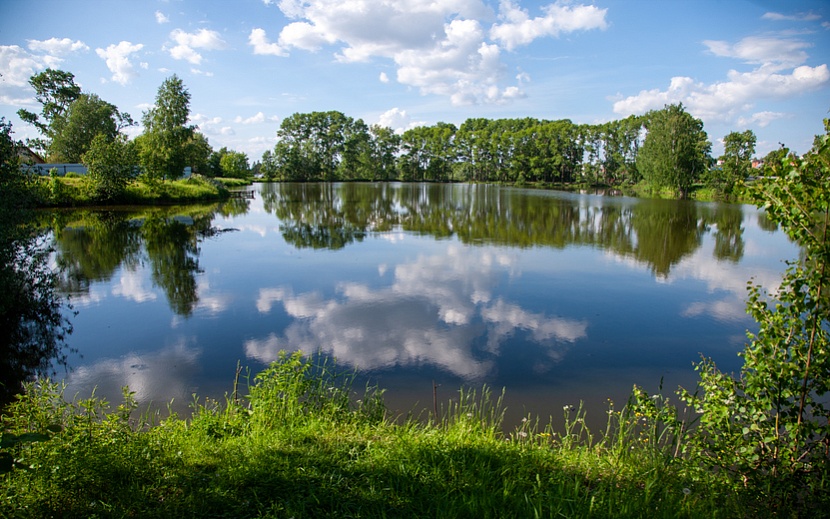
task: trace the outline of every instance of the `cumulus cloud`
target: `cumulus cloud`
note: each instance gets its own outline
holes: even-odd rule
[[[396,107],[395,107],[381,114],[378,120],[378,125],[385,127],[392,128],[397,133],[401,134],[408,129],[425,124],[424,122],[413,122],[407,112]]]
[[[481,20],[495,20],[493,10],[480,0],[438,0],[430,2],[375,0],[352,1],[332,0],[282,0],[277,4],[282,13],[293,21],[281,29],[277,42],[270,42],[263,29],[254,29],[249,36],[249,43],[257,54],[287,55],[290,48],[317,51],[328,46],[337,46],[333,58],[345,63],[365,62],[380,58],[390,60],[397,66],[396,78],[399,83],[417,88],[421,93],[447,96],[457,105],[480,103],[501,103],[523,96],[521,85],[503,86],[504,70],[501,58],[502,50],[525,44],[537,38],[554,36],[575,31],[606,27],[605,11],[596,7],[557,2],[542,8],[543,16],[533,18],[509,1],[502,2],[500,22],[490,27],[483,26]],[[383,74],[379,79],[385,83],[390,76]]]
[[[594,6],[584,5],[572,5],[562,2],[557,2],[542,8],[544,15],[531,18],[526,10],[519,7],[509,0],[501,0],[499,18],[504,22],[493,25],[490,31],[490,35],[493,40],[499,42],[510,51],[519,46],[526,45],[541,37],[557,37],[563,33],[598,29],[603,30],[608,27],[606,20],[607,9],[600,9]]]
[[[197,50],[220,50],[226,48],[226,43],[220,36],[218,32],[206,29],[201,29],[194,33],[188,33],[180,29],[176,29],[170,33],[170,38],[174,41],[175,45],[167,49],[173,58],[179,60],[185,60],[192,64],[197,65],[201,64],[203,57]]]
[[[0,68],[3,72],[3,80],[0,85],[7,86],[22,87],[27,85],[28,79],[45,65],[44,61],[41,57],[34,55],[22,48],[16,45],[9,46],[0,46]]]
[[[278,121],[279,118],[275,116],[268,117],[267,118],[263,112],[259,112],[253,116],[246,118],[241,117],[243,116],[237,116],[234,120],[235,123],[248,125],[251,124],[259,124],[267,122],[273,122]]]
[[[251,31],[248,41],[253,48],[254,55],[271,55],[284,57],[288,56],[288,52],[282,47],[279,44],[270,42],[264,29],[256,28]]]
[[[53,37],[47,40],[27,40],[29,49],[36,52],[43,52],[55,56],[61,56],[75,52],[84,51],[88,51],[89,47],[80,40],[73,40],[66,38],[61,39]]]
[[[111,44],[105,49],[100,48],[96,49],[97,55],[105,60],[107,66],[112,74],[111,79],[116,82],[125,85],[137,75],[133,64],[131,61],[131,55],[143,49],[143,44],[136,44],[126,41],[122,41],[117,44]]]
[[[81,41],[67,38],[52,38],[45,40],[27,40],[28,50],[16,45],[0,45],[0,71],[2,71],[2,81],[0,81],[0,103],[14,106],[29,105],[34,103],[28,81],[31,76],[48,67],[57,67],[63,61],[63,57],[71,53],[88,51],[89,47]]]
[[[742,72],[733,69],[728,72],[725,80],[709,84],[697,82],[691,77],[680,76],[672,78],[667,89],[644,90],[635,95],[619,99],[613,105],[614,112],[623,115],[644,113],[649,110],[662,108],[666,104],[683,103],[693,115],[707,121],[733,121],[741,117],[745,119],[758,99],[784,99],[808,92],[827,84],[830,79],[830,72],[826,63],[814,67],[803,64],[808,56],[804,50],[811,46],[798,40],[771,38],[748,37],[733,45],[723,41],[707,41],[703,43],[715,56],[734,58],[756,67],[750,71]],[[767,124],[776,118],[771,112],[760,112],[755,120],[760,123]]]
[[[169,19],[165,14],[160,11],[156,11],[155,14],[156,23],[161,24],[169,23]]]

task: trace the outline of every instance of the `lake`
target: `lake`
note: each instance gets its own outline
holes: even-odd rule
[[[783,260],[796,258],[800,250],[754,206],[641,199],[482,185],[373,183],[253,185],[254,199],[234,199],[218,205],[53,213],[55,262],[64,268],[60,284],[75,308],[67,372],[62,371],[70,395],[95,393],[118,403],[123,385],[129,385],[141,404],[185,410],[195,394],[220,399],[232,389],[237,362],[256,373],[285,350],[334,355],[340,367],[359,370],[359,386],[368,381],[387,389],[386,401],[395,414],[432,408],[434,383],[441,402],[454,397],[461,386],[505,388],[509,423],[527,414],[560,416],[563,405],[583,403],[593,416],[602,415],[609,398],[622,404],[635,383],[655,392],[662,380],[667,395],[678,386],[695,387],[694,365],[702,354],[713,358],[724,371],[738,370],[747,330],[755,326],[744,310],[748,280],[775,289],[786,266]]]

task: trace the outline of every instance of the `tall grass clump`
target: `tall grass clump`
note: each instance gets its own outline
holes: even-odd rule
[[[694,480],[666,436],[651,442],[654,432],[633,412],[611,408],[605,431],[588,431],[581,408],[565,407],[565,429],[558,430],[530,416],[518,424],[503,424],[504,407],[488,388],[459,390],[458,396],[440,406],[439,414],[402,418],[388,415],[379,389],[355,390],[353,373],[344,372],[331,360],[282,353],[276,361],[255,376],[246,375],[222,401],[194,397],[190,416],[137,413],[134,396],[125,388],[123,402],[116,407],[98,397],[65,399],[62,386],[44,381],[27,386],[27,392],[3,412],[2,425],[5,439],[3,449],[18,465],[0,476],[0,505],[6,517],[172,517],[552,517],[737,517],[737,494],[714,478]]]

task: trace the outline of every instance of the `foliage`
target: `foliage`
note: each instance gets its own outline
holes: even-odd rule
[[[324,361],[316,361],[296,354],[285,354],[254,378],[245,400],[236,389],[221,402],[194,398],[192,417],[136,415],[133,394],[125,387],[123,403],[117,407],[95,396],[65,401],[62,387],[44,382],[31,386],[3,417],[3,427],[15,436],[60,425],[48,441],[15,445],[10,451],[16,461],[30,468],[6,474],[0,482],[0,498],[6,516],[275,517],[688,517],[742,516],[748,494],[724,487],[716,477],[691,477],[684,465],[651,444],[648,427],[639,427],[640,416],[610,408],[606,432],[597,436],[586,428],[583,413],[566,405],[564,430],[542,427],[529,418],[512,429],[501,424],[502,406],[488,391],[462,390],[428,420],[387,418],[379,393],[354,391],[349,378]]]
[[[139,140],[140,159],[144,172],[151,181],[166,179],[177,179],[181,176],[188,161],[188,144],[193,137],[194,127],[187,125],[190,109],[190,94],[181,80],[174,74],[163,82],[158,90],[154,107],[144,112],[142,120],[145,130]]]
[[[728,196],[732,195],[736,186],[742,184],[749,177],[752,167],[752,158],[755,151],[756,138],[751,129],[743,132],[732,132],[724,137],[724,153],[719,160],[721,168],[712,168],[709,184],[714,187],[722,194]]]
[[[55,132],[52,126],[54,122],[62,117],[69,108],[72,102],[79,98],[82,89],[74,82],[74,73],[48,68],[42,72],[34,75],[28,81],[35,91],[35,98],[42,106],[40,115],[36,114],[25,109],[18,110],[18,115],[24,122],[34,125],[43,137],[42,139],[31,139],[28,144],[36,150],[44,151],[48,149]]]
[[[738,379],[720,372],[712,360],[705,359],[698,365],[700,393],[681,392],[682,398],[700,414],[700,421],[689,441],[687,452],[706,466],[713,466],[734,477],[735,481],[768,495],[774,506],[787,506],[794,500],[800,502],[822,490],[822,482],[830,471],[828,452],[830,441],[827,400],[830,381],[830,299],[828,292],[830,245],[827,232],[830,215],[830,126],[827,122],[828,133],[818,139],[815,148],[801,161],[785,157],[780,167],[781,176],[762,179],[755,184],[754,194],[771,219],[781,225],[805,250],[801,260],[791,262],[778,289],[767,293],[762,286],[750,285],[747,309],[759,325],[758,333],[751,334],[742,355],[745,360]]]
[[[119,135],[110,141],[104,134],[98,134],[93,140],[88,150],[83,156],[83,163],[88,169],[88,176],[95,199],[101,201],[116,201],[121,198],[126,189],[128,182],[136,176],[137,154],[133,143],[128,141],[125,136]]]
[[[644,125],[647,131],[645,140],[637,155],[636,164],[645,181],[654,188],[668,187],[677,191],[683,196],[687,194],[693,183],[708,169],[711,146],[701,121],[696,119],[686,112],[682,104],[666,106],[663,110],[652,111],[644,116]]]
[[[55,119],[52,126],[52,139],[49,149],[49,157],[55,162],[80,163],[84,154],[89,150],[95,137],[100,134],[110,141],[115,140],[123,128],[134,124],[129,114],[120,112],[115,106],[102,100],[96,94],[81,94],[69,106],[65,113]]]
[[[222,156],[220,160],[220,165],[223,175],[232,178],[245,178],[249,176],[249,169],[248,158],[245,153],[233,151],[229,151]]]
[[[65,338],[73,329],[62,313],[64,302],[55,287],[56,277],[49,264],[50,250],[27,221],[27,210],[31,205],[30,179],[19,171],[17,155],[17,145],[12,138],[11,124],[0,118],[0,221],[0,405],[8,401],[13,394],[21,389],[21,383],[36,374],[47,373],[53,361],[61,362],[65,357]]]

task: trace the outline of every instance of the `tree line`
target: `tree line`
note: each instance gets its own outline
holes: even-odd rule
[[[28,140],[31,147],[47,155],[52,162],[73,162],[86,164],[102,199],[116,195],[130,178],[140,173],[151,181],[179,178],[186,167],[210,177],[258,177],[279,181],[462,181],[552,185],[585,184],[615,186],[645,183],[653,189],[670,189],[683,197],[695,184],[704,184],[725,195],[731,194],[739,183],[750,176],[756,139],[753,131],[733,132],[724,137],[725,151],[717,160],[711,156],[711,143],[701,121],[688,113],[682,104],[668,105],[662,109],[600,124],[576,124],[569,120],[469,118],[459,126],[446,122],[412,128],[400,133],[381,125],[371,125],[337,111],[296,113],[284,119],[277,132],[278,143],[251,166],[246,154],[225,148],[214,150],[201,132],[189,123],[190,95],[180,78],[174,75],[160,85],[154,106],[142,114],[143,133],[130,141],[123,130],[136,124],[132,117],[93,93],[81,91],[70,72],[48,69],[29,78],[42,112],[17,111],[22,120],[35,126],[41,137]],[[784,147],[768,154],[768,163],[775,165],[790,152]]]
[[[559,185],[584,184],[616,186],[644,182],[655,189],[669,188],[682,196],[695,184],[704,184],[723,194],[731,194],[737,184],[751,176],[756,139],[753,131],[733,132],[725,136],[725,153],[716,159],[711,156],[711,143],[701,121],[690,115],[680,103],[646,113],[600,124],[576,124],[569,120],[542,120],[534,118],[502,119],[470,118],[459,126],[445,122],[412,128],[399,134],[389,128],[365,123],[337,111],[296,113],[283,120],[277,133],[278,141],[273,150],[266,151],[256,169],[265,179],[283,181],[448,181]],[[783,147],[769,154],[772,165],[790,152]]]

